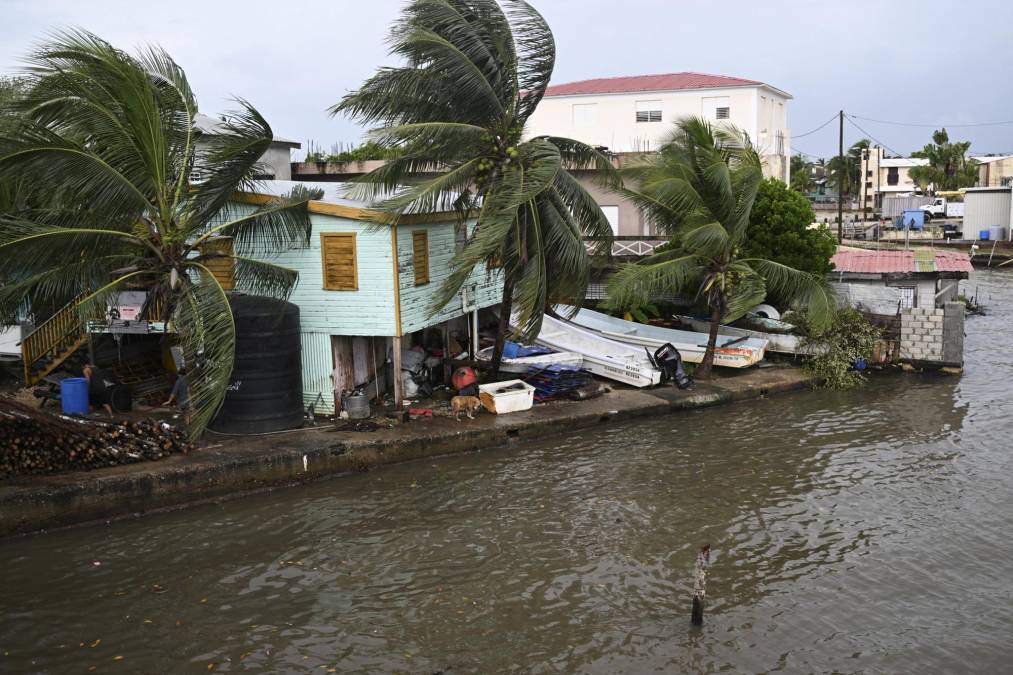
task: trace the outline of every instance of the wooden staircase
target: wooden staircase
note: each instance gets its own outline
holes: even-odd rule
[[[87,342],[87,331],[77,306],[86,294],[82,293],[40,325],[35,330],[22,340],[21,346],[25,386],[33,386],[54,371]]]

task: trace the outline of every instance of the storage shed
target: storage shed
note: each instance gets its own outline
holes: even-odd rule
[[[957,296],[959,280],[967,278],[973,267],[967,253],[926,249],[912,250],[885,250],[841,249],[831,259],[835,269],[828,275],[840,305],[855,307],[874,314],[893,315],[907,308],[934,308]]]
[[[1013,207],[1013,201],[1011,197],[1012,187],[983,187],[981,188],[968,188],[965,193],[964,200],[965,207],[963,225],[963,237],[970,239],[978,239],[980,231],[989,230],[996,227],[1005,228],[1005,238],[1010,238],[1011,214]]]

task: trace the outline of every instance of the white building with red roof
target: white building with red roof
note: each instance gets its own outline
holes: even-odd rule
[[[618,153],[655,151],[670,132],[674,121],[683,116],[702,116],[715,122],[733,124],[748,133],[764,158],[766,174],[787,181],[790,152],[790,138],[787,107],[792,95],[759,81],[727,76],[681,72],[665,74],[592,79],[550,86],[528,123],[528,134],[533,135],[556,135],[574,138]]]

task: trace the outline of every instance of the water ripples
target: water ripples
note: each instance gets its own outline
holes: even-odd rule
[[[1000,351],[1013,319],[1013,283],[997,273],[977,274],[992,313],[969,322],[965,377],[882,377],[856,393],[810,392],[621,425],[472,455],[389,467],[380,471],[142,520],[7,542],[0,551],[5,577],[1,626],[4,671],[59,673],[113,665],[117,655],[130,672],[239,672],[457,672],[836,671],[841,672],[1002,670],[1009,660],[1008,633],[1013,621],[1008,515],[1013,511],[1013,474],[1007,439],[1013,431],[1013,403],[1005,385],[1013,374],[1013,357]],[[703,542],[713,544],[707,623],[702,632],[687,629],[694,554]]]

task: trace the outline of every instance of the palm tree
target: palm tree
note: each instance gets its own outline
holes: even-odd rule
[[[227,295],[210,268],[230,263],[237,289],[285,298],[297,282],[297,272],[244,256],[254,245],[276,249],[309,241],[309,221],[305,201],[277,200],[257,208],[229,205],[235,192],[252,187],[253,177],[261,171],[257,163],[274,138],[270,127],[261,115],[245,101],[225,122],[226,134],[203,138],[193,125],[198,106],[183,71],[163,50],[151,48],[131,56],[88,32],[60,33],[30,55],[24,95],[15,102],[19,122],[0,128],[0,182],[18,176],[54,199],[46,207],[0,214],[0,278],[8,281],[0,290],[0,321],[23,307],[85,292],[80,309],[89,314],[103,307],[111,295],[129,287],[148,290],[143,316],[172,322],[188,363],[199,365],[190,375],[191,431],[196,437],[213,417],[222,401],[234,360],[235,331]],[[204,175],[200,184],[189,183],[194,170]],[[232,251],[220,243],[225,236],[232,239]],[[152,316],[156,307],[162,308],[162,317]]]
[[[762,178],[760,158],[744,133],[730,126],[712,126],[703,119],[691,117],[676,121],[675,129],[657,153],[624,170],[634,188],[621,188],[655,225],[673,236],[673,246],[638,263],[625,266],[610,280],[609,302],[617,306],[632,306],[674,293],[695,293],[698,300],[705,301],[710,313],[710,330],[704,359],[696,371],[697,377],[707,377],[711,371],[720,322],[733,320],[764,300],[768,291],[806,304],[815,325],[824,326],[832,313],[833,299],[824,279],[766,259],[746,257],[741,254],[749,232],[751,208]]]
[[[406,60],[403,66],[382,69],[331,109],[332,114],[345,113],[376,127],[369,136],[384,148],[398,148],[397,157],[366,176],[356,194],[397,216],[408,211],[455,210],[462,225],[472,215],[476,221],[465,244],[452,261],[452,273],[438,290],[432,312],[451,301],[478,264],[501,266],[504,280],[500,321],[492,367],[497,370],[512,313],[527,339],[537,334],[545,309],[564,299],[582,300],[589,277],[589,260],[583,237],[596,237],[600,252],[611,248],[611,228],[597,204],[569,172],[575,169],[595,168],[606,181],[614,179],[614,169],[608,157],[593,148],[570,139],[553,137],[524,138],[524,125],[543,96],[553,69],[556,51],[552,34],[541,15],[523,0],[453,0],[415,0],[407,5],[391,33],[391,53]]]

